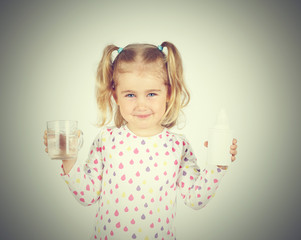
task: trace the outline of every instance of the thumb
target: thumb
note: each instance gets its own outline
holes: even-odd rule
[[[204,144],[204,146],[208,148],[208,141],[205,141]]]

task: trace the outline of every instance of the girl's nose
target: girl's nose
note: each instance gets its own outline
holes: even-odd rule
[[[137,106],[138,108],[142,108],[146,107],[146,99],[143,97],[139,97],[137,100]]]

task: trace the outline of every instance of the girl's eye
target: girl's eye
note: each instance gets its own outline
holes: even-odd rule
[[[158,95],[155,93],[149,93],[148,96],[152,97]]]
[[[131,98],[135,96],[134,94],[128,94],[125,96]]]

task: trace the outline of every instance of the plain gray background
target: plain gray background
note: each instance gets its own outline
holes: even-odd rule
[[[1,115],[0,183],[1,189],[1,220],[0,239],[36,239],[53,240],[72,239],[79,240],[88,238],[93,226],[95,207],[84,208],[74,200],[66,185],[59,176],[60,162],[50,160],[44,150],[42,138],[47,120],[64,119],[76,119],[84,133],[85,142],[79,156],[82,161],[86,158],[90,146],[98,130],[93,125],[96,119],[96,107],[94,93],[94,82],[97,66],[105,46],[112,43],[122,47],[133,42],[145,42],[157,45],[166,40],[173,42],[178,48],[183,58],[185,78],[192,97],[190,105],[184,110],[185,115],[180,122],[187,124],[183,130],[172,130],[186,134],[199,158],[199,164],[203,165],[207,153],[203,144],[220,108],[225,107],[228,111],[230,123],[238,142],[237,160],[225,177],[215,197],[207,207],[199,211],[188,209],[179,198],[176,226],[178,239],[202,239],[206,240],[229,239],[295,239],[300,238],[300,160],[300,72],[301,48],[300,7],[297,1],[142,1],[135,1],[11,1],[0,1],[0,48],[1,64],[0,68],[1,88],[0,93]]]

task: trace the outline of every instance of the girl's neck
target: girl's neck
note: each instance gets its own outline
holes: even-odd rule
[[[159,126],[156,128],[152,129],[148,128],[144,129],[139,129],[133,128],[127,124],[128,125],[125,125],[127,129],[137,136],[140,137],[151,137],[159,134],[163,132],[165,128],[161,126]]]

